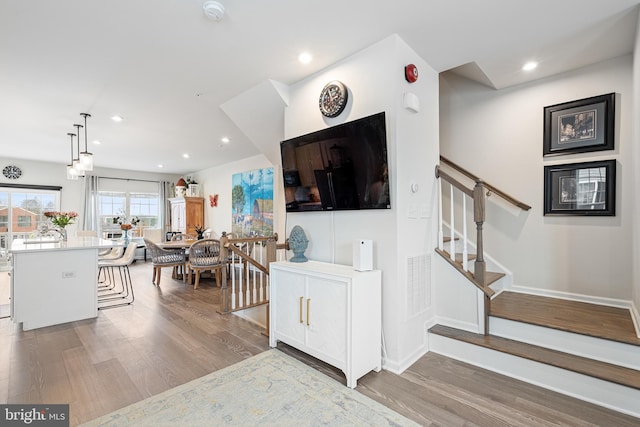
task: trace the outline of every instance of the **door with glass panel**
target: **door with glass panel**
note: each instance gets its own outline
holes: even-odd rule
[[[59,192],[55,191],[20,189],[0,189],[0,250],[3,254],[10,248],[11,242],[15,239],[27,238],[36,232],[40,224],[48,224],[49,220],[44,216],[44,212],[49,211],[55,211],[59,209]]]
[[[0,317],[8,316],[8,311],[10,291],[8,271],[10,267],[8,252],[14,239],[23,239],[37,233],[38,226],[49,221],[43,214],[47,211],[59,211],[59,191],[55,190],[27,189],[22,188],[18,189],[2,187],[0,191]]]

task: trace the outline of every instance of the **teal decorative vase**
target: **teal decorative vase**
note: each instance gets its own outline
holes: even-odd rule
[[[290,260],[290,262],[295,262],[299,263],[306,262],[309,260],[305,257],[304,252],[308,246],[308,240],[304,231],[300,226],[296,225],[293,228],[290,234],[289,241],[289,248],[293,251],[294,255]]]
[[[129,242],[128,230],[123,230],[124,232],[124,240],[125,246],[128,246]]]

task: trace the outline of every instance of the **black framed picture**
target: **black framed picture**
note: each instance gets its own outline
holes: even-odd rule
[[[614,149],[615,107],[615,92],[565,103],[544,107],[544,130],[543,155],[547,156]]]
[[[615,160],[599,161],[558,165],[544,166],[544,215],[615,216],[615,190],[616,164]]]

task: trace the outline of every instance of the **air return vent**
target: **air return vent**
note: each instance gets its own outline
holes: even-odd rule
[[[420,255],[414,256],[407,258],[407,291],[406,312],[407,320],[423,313],[431,304],[431,255],[424,254]]]

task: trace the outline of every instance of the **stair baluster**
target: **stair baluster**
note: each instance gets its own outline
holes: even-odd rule
[[[450,240],[449,251],[451,260],[455,261],[455,226],[454,203],[454,190],[453,186],[450,186],[450,230],[449,235],[450,233]]]
[[[468,270],[468,247],[467,224],[467,219],[466,198],[463,192],[462,197],[463,227],[463,236],[462,259],[463,270]]]

